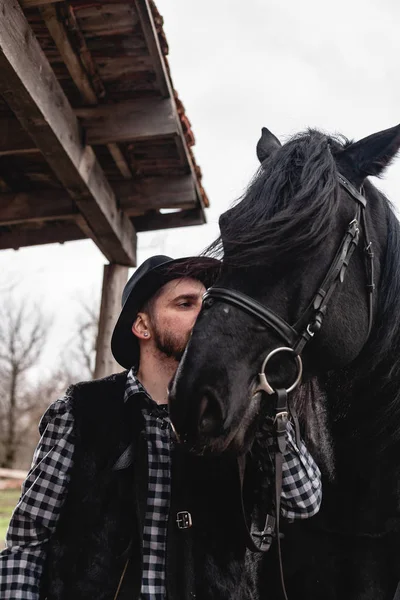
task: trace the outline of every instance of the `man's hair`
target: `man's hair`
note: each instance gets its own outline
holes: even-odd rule
[[[155,304],[157,299],[161,294],[162,288],[165,286],[161,286],[151,297],[147,299],[138,312],[138,313],[143,312],[145,312],[150,318],[152,320],[154,316],[154,312]]]

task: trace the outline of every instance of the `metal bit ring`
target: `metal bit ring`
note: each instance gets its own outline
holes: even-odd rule
[[[295,360],[297,365],[298,371],[297,377],[290,387],[286,389],[287,394],[292,391],[298,386],[301,381],[303,372],[303,367],[301,358],[292,348],[286,347],[280,347],[271,351],[266,357],[263,362],[261,370],[259,374],[259,385],[256,391],[264,391],[270,395],[274,394],[276,392],[269,383],[265,374],[265,369],[270,359],[274,356],[280,352],[288,352],[294,355]]]

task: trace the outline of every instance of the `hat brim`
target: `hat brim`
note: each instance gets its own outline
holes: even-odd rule
[[[114,357],[121,366],[127,369],[139,366],[139,341],[132,331],[132,325],[144,303],[150,298],[164,285],[173,279],[188,278],[198,279],[207,288],[214,283],[219,272],[221,262],[211,257],[189,257],[166,261],[145,274],[128,297],[122,309],[114,330],[111,341],[111,349]]]

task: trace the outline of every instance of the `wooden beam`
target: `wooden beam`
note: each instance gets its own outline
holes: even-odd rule
[[[146,41],[147,46],[152,59],[157,81],[158,87],[163,97],[173,99],[174,112],[177,125],[177,134],[175,140],[176,146],[183,165],[187,165],[188,173],[191,173],[195,181],[197,195],[199,204],[204,208],[204,202],[202,193],[186,142],[181,123],[174,99],[174,93],[172,85],[158,37],[157,31],[149,2],[149,0],[134,0],[136,8]]]
[[[0,250],[7,249],[17,249],[22,247],[52,243],[63,243],[69,241],[81,240],[87,237],[80,227],[76,223],[67,221],[41,225],[34,224],[27,226],[17,226],[8,230],[5,228],[0,231]]]
[[[58,6],[49,4],[39,9],[45,23],[70,74],[82,97],[87,104],[95,105],[98,101],[96,93],[77,53],[71,43]]]
[[[174,103],[170,100],[165,100],[158,98],[146,98],[123,103],[99,105],[94,107],[77,108],[74,113],[79,117],[84,129],[87,143],[91,145],[106,144],[113,142],[141,141],[171,135],[176,135],[178,130]]]
[[[138,232],[174,228],[192,226],[204,224],[206,222],[203,210],[199,207],[192,209],[179,211],[171,213],[163,214],[157,212],[132,219]]]
[[[103,98],[106,93],[97,72],[89,50],[75,17],[72,7],[62,7],[54,5],[46,5],[39,9],[41,14],[71,76],[85,103],[92,105],[98,104],[98,95]],[[108,147],[117,167],[125,179],[131,179],[132,175],[129,166],[117,144],[111,142]],[[73,37],[77,40],[79,51],[75,49],[70,39],[69,32],[65,23],[71,24]]]
[[[173,98],[173,94],[169,82],[169,78],[164,58],[159,41],[158,36],[152,15],[148,0],[135,0],[136,9],[141,25],[146,42],[147,47],[152,60],[153,66],[156,76],[157,86],[161,94],[165,98]]]
[[[128,268],[117,264],[112,264],[104,266],[103,282],[99,323],[96,350],[95,379],[101,378],[122,370],[122,368],[115,360],[111,351],[111,338],[115,324],[118,318],[121,308],[121,300],[123,289],[127,281],[128,275]]]
[[[102,144],[106,145],[121,142],[134,142],[173,135],[177,136],[177,122],[174,116],[174,109],[171,101],[154,98],[152,99],[140,100],[117,104],[109,104],[80,108],[75,110],[75,114],[80,118],[86,143],[91,145]],[[39,151],[32,139],[14,116],[6,119],[0,119],[0,156],[34,152]]]
[[[75,9],[67,2],[63,2],[59,8],[59,12],[68,34],[69,39],[72,39],[72,46],[82,66],[98,99],[106,97],[106,90],[98,72],[97,65],[93,59],[90,51],[86,43],[86,39],[81,29],[75,14]]]
[[[22,11],[16,0],[0,0],[0,12],[7,21],[0,29],[0,92],[23,126],[32,138],[56,175],[75,201],[86,220],[95,242],[109,260],[128,265],[134,265],[136,261],[136,235],[131,222],[117,207],[115,196],[97,160],[92,148],[83,143],[81,130],[76,117]]]
[[[194,184],[190,175],[185,177],[155,178],[148,178],[117,182],[113,183],[114,192],[118,198],[120,208],[129,216],[136,216],[147,212],[151,209],[175,208],[188,209],[196,206],[197,202]],[[79,213],[76,205],[68,193],[63,190],[43,190],[26,193],[0,193],[0,225],[12,225],[30,222],[76,219]]]

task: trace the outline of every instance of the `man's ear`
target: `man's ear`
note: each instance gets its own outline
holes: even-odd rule
[[[267,129],[268,128],[263,127],[261,137],[257,144],[256,150],[258,159],[262,163],[275,151],[281,147],[281,144],[277,137]]]
[[[132,331],[134,335],[140,339],[149,339],[151,334],[150,330],[150,326],[147,314],[139,312],[135,320],[132,325]]]
[[[378,132],[350,145],[344,149],[339,158],[339,165],[344,159],[345,165],[349,167],[354,175],[352,179],[357,183],[361,185],[365,178],[369,176],[380,176],[393,160],[400,149],[400,125]]]

